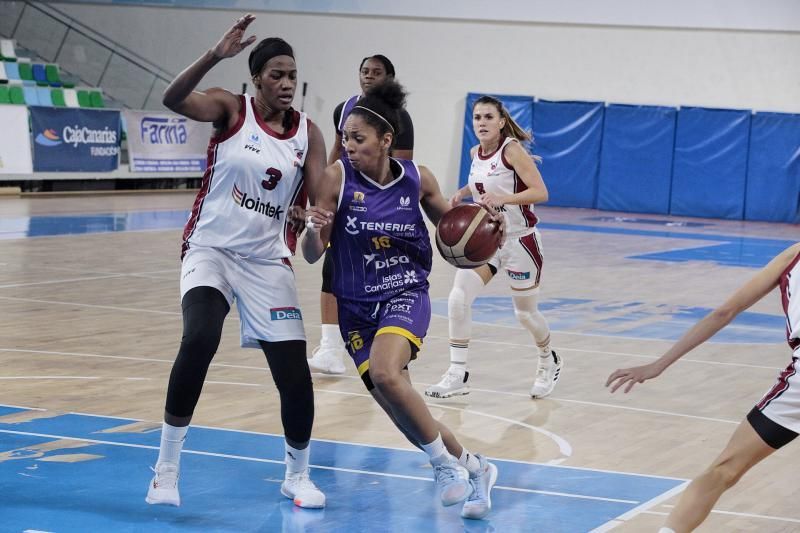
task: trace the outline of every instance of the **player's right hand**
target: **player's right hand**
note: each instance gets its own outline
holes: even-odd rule
[[[311,206],[305,210],[306,222],[306,229],[310,232],[318,233],[321,229],[332,222],[334,217],[334,213],[315,206]]]
[[[605,385],[610,388],[612,393],[625,385],[624,393],[628,393],[636,383],[642,383],[647,380],[654,378],[660,375],[663,370],[655,362],[645,365],[615,370],[608,378]]]
[[[255,18],[255,16],[249,13],[238,19],[235,23],[222,37],[212,50],[214,56],[221,59],[235,56],[245,48],[255,42],[256,38],[253,34],[247,40],[242,41],[243,36],[246,29]]]

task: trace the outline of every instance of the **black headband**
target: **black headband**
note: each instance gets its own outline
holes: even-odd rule
[[[284,40],[276,37],[271,37],[263,40],[251,51],[248,62],[251,74],[254,76],[260,73],[264,65],[273,57],[285,55],[294,58],[292,46]]]

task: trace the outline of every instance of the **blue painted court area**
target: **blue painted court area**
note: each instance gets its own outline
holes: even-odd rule
[[[21,238],[132,231],[179,229],[186,224],[191,211],[185,210],[166,210],[162,211],[139,211],[120,213],[85,214],[19,217],[0,218],[0,239],[17,239]]]
[[[179,508],[147,505],[144,498],[158,447],[160,430],[136,431],[127,426],[137,421],[78,414],[59,414],[11,424],[2,418],[25,410],[17,407],[0,406],[0,513],[3,531],[250,531],[329,532],[377,531],[396,532],[436,531],[440,532],[589,531],[661,496],[681,484],[684,480],[498,460],[499,478],[493,494],[493,512],[486,521],[462,520],[459,506],[444,509],[435,499],[430,467],[423,453],[338,442],[314,441],[312,455],[312,477],[329,498],[325,510],[301,510],[278,492],[283,476],[283,439],[279,436],[209,428],[191,428],[184,450],[180,484],[182,504]]]
[[[708,314],[712,309],[708,308],[634,302],[606,302],[588,299],[556,298],[542,301],[538,306],[545,314],[552,330],[606,336],[666,340],[675,341],[696,322]],[[710,342],[723,343],[762,343],[769,344],[780,343],[785,337],[785,316],[751,312],[746,311],[737,316],[728,326],[712,338]],[[472,307],[473,322],[514,327],[520,327],[514,313],[511,297],[478,297]],[[447,317],[447,299],[441,298],[432,301],[432,310],[435,315]]]

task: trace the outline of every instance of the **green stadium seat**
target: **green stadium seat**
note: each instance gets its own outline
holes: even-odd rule
[[[77,94],[79,106],[82,108],[88,108],[92,107],[91,101],[91,97],[89,91],[85,90],[77,90]]]
[[[33,76],[33,72],[31,63],[25,62],[19,62],[19,75],[21,80],[26,81],[32,81],[34,80]]]
[[[91,107],[96,108],[105,108],[105,103],[103,99],[102,93],[99,91],[92,91],[90,94]]]
[[[64,94],[63,90],[59,88],[53,88],[51,91],[51,99],[54,106],[59,107],[65,107],[66,105]]]
[[[58,87],[62,86],[62,82],[59,71],[58,66],[53,64],[49,64],[45,66],[46,79],[51,86]]]
[[[9,86],[9,91],[10,103],[23,105],[25,104],[25,100],[22,86],[17,85]]]
[[[0,85],[0,104],[10,104],[11,102],[9,92],[9,87],[6,85]]]

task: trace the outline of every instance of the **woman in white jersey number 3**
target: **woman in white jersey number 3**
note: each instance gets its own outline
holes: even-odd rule
[[[531,140],[531,136],[514,121],[500,101],[490,96],[481,96],[473,106],[473,129],[481,144],[472,148],[472,162],[468,185],[459,190],[450,202],[455,206],[467,195],[505,215],[506,240],[504,245],[487,264],[473,269],[458,269],[448,301],[450,352],[450,366],[439,383],[426,389],[425,394],[431,397],[442,398],[469,393],[467,363],[468,347],[471,334],[471,307],[474,299],[499,270],[504,270],[513,294],[514,313],[518,320],[532,335],[539,351],[537,371],[530,395],[537,399],[551,393],[560,375],[562,360],[550,347],[550,329],[545,319],[538,309],[538,295],[543,263],[540,235],[536,227],[537,219],[532,205],[547,201],[548,191],[531,155],[519,142]]]
[[[178,478],[180,453],[208,368],[220,342],[223,321],[235,300],[241,321],[241,346],[263,349],[280,396],[285,442],[286,475],[280,491],[300,507],[324,507],[326,497],[309,479],[309,444],[314,413],[312,382],[306,359],[306,342],[290,258],[297,238],[288,217],[295,205],[305,205],[304,179],[312,192],[324,169],[325,149],[320,129],[291,107],[297,83],[297,71],[291,46],[280,38],[266,38],[253,48],[248,61],[256,96],[235,95],[221,88],[193,91],[204,75],[222,59],[232,57],[256,41],[254,36],[242,41],[243,33],[255,17],[245,14],[212,48],[177,76],[164,93],[165,106],[196,121],[213,122],[216,129],[208,147],[208,167],[184,233],[180,287],[184,328],[180,348],[169,380],[159,456],[146,498],[147,503],[179,505]]]

